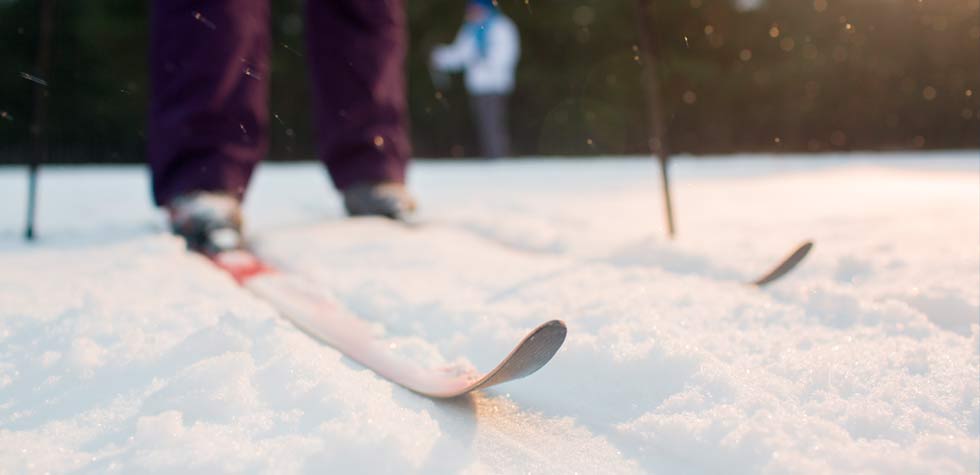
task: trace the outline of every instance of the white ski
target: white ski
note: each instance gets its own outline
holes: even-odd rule
[[[219,267],[230,273],[241,285],[269,304],[303,331],[385,378],[419,394],[435,398],[452,398],[530,375],[547,364],[563,344],[567,331],[565,324],[558,320],[547,321],[527,334],[497,366],[488,372],[481,373],[456,367],[442,368],[427,368],[395,352],[391,343],[378,336],[369,322],[362,320],[322,289],[316,288],[302,278],[279,272],[265,265],[251,253],[239,251],[212,256],[211,260]]]

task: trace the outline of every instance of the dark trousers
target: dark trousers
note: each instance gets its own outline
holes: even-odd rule
[[[165,205],[179,194],[200,190],[228,192],[242,198],[254,167],[268,150],[269,102],[270,0],[156,0],[152,1],[150,61],[151,87],[148,139],[148,155],[152,173],[155,203]],[[410,151],[407,124],[404,61],[406,49],[406,20],[402,0],[307,0],[306,25],[307,51],[313,91],[312,100],[296,96],[296,101],[311,101],[320,159],[325,163],[336,187],[343,189],[362,182],[403,181]]]
[[[509,134],[507,130],[507,101],[510,95],[504,94],[472,94],[470,98],[470,106],[476,126],[483,156],[491,160],[508,156],[510,152],[510,145]]]

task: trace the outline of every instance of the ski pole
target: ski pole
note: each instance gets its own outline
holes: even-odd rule
[[[647,105],[651,126],[649,144],[650,152],[658,156],[662,182],[668,237],[672,239],[675,234],[675,230],[671,196],[668,173],[668,163],[670,154],[666,134],[666,125],[664,119],[659,81],[656,70],[657,46],[647,25],[653,11],[651,0],[636,0],[638,15],[638,28],[643,59]]]
[[[48,147],[45,131],[48,93],[45,79],[48,75],[50,60],[50,41],[53,28],[53,13],[55,0],[40,0],[41,7],[39,41],[36,60],[36,73],[41,80],[34,80],[34,115],[30,131],[32,139],[32,152],[28,168],[28,191],[26,219],[25,239],[32,241],[35,237],[35,223],[38,167],[47,159]]]

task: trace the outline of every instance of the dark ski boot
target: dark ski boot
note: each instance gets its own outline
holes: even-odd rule
[[[381,183],[355,185],[342,192],[347,213],[351,216],[382,216],[392,219],[405,221],[415,210],[416,203],[403,184],[394,182],[385,182]]]
[[[223,252],[242,249],[244,245],[241,233],[242,223],[239,201],[231,195],[209,192],[196,192],[176,197],[168,207],[172,231],[184,238],[189,249],[209,256],[213,256]]]

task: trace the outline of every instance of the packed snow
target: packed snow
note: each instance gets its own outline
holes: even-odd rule
[[[429,400],[392,384],[307,336],[165,232],[164,215],[150,205],[146,171],[139,167],[50,167],[42,171],[38,243],[20,241],[26,185],[21,167],[0,170],[0,473],[467,473],[767,473],[976,474],[980,467],[980,161],[976,152],[677,160],[672,167],[678,238],[666,239],[657,166],[647,159],[531,160],[484,163],[417,162],[410,183],[421,203],[420,226],[408,227],[377,219],[346,219],[323,171],[315,164],[266,165],[259,170],[246,203],[247,232],[266,258],[333,294],[364,319],[372,321],[410,357],[431,364],[457,362],[488,370],[531,328],[551,318],[568,322],[568,342],[549,365],[529,378],[453,400]],[[807,238],[817,243],[809,257],[792,273],[765,289],[746,285]]]

